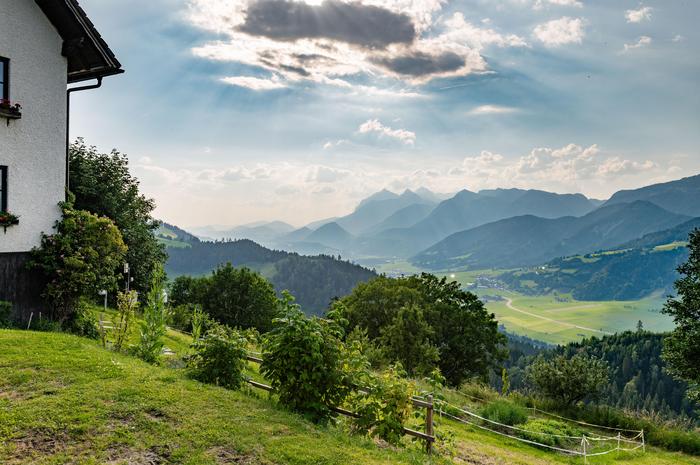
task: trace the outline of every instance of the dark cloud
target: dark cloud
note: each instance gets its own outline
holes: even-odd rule
[[[248,6],[245,21],[237,30],[253,35],[262,36],[278,40],[291,41],[307,38],[326,38],[371,48],[382,48],[393,43],[411,43],[416,35],[415,27],[408,15],[396,13],[381,7],[366,5],[357,2],[347,3],[336,0],[327,0],[317,6],[286,0],[258,0]]]
[[[457,70],[465,65],[465,59],[456,53],[451,52],[447,52],[437,55],[432,55],[421,52],[415,52],[408,55],[393,57],[372,58],[372,62],[401,75],[417,77],[427,75],[453,71]]]

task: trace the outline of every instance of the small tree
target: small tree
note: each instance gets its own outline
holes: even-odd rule
[[[390,367],[379,375],[370,376],[364,390],[355,392],[352,397],[351,404],[358,415],[354,422],[353,427],[356,431],[364,432],[373,437],[377,437],[393,444],[398,444],[403,436],[403,429],[412,412],[412,397],[415,391],[415,385],[405,378],[405,373],[399,365]]]
[[[151,283],[143,313],[143,320],[140,326],[140,337],[138,346],[136,348],[136,354],[142,359],[150,363],[155,363],[158,359],[162,351],[164,344],[162,338],[166,335],[168,317],[169,317],[168,311],[165,300],[164,283],[164,274],[162,266],[157,266],[152,275]]]
[[[326,422],[332,414],[330,407],[339,406],[349,393],[347,374],[344,370],[344,347],[341,340],[342,330],[336,322],[329,319],[307,318],[293,300],[290,294],[285,292],[281,304],[282,308],[281,316],[273,321],[273,328],[265,337],[263,344],[263,361],[260,368],[262,374],[269,379],[281,402],[292,410],[307,415],[313,422]]]
[[[42,234],[40,247],[33,250],[31,265],[42,272],[49,281],[42,296],[51,304],[51,318],[63,325],[75,314],[80,296],[95,295],[99,289],[114,290],[117,286],[118,269],[123,262],[127,249],[116,226],[108,218],[100,218],[86,211],[74,210],[69,202],[61,204],[63,214],[61,220],[57,221],[55,226],[56,232],[52,235]]]
[[[692,399],[700,401],[700,230],[696,229],[690,235],[688,248],[690,253],[687,262],[681,265],[677,271],[683,276],[674,283],[678,296],[674,298],[669,298],[664,307],[663,312],[672,316],[677,326],[665,340],[663,356],[668,364],[668,369],[671,374],[689,383],[688,396]]]
[[[246,353],[247,341],[245,337],[238,332],[222,325],[215,324],[203,337],[194,340],[191,347],[193,354],[187,357],[187,366],[189,374],[192,378],[206,383],[215,384],[230,389],[238,389],[245,380],[243,374],[246,362]]]
[[[118,313],[116,321],[114,321],[110,334],[113,344],[114,351],[121,351],[128,338],[131,322],[139,305],[136,291],[131,291],[128,293],[119,292],[117,295],[117,307]]]
[[[590,396],[595,398],[608,381],[608,368],[607,363],[599,359],[579,354],[569,358],[563,355],[558,355],[549,360],[540,355],[528,369],[527,376],[532,386],[541,394],[556,401],[565,406],[572,406]]]

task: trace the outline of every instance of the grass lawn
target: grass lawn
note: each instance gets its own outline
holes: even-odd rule
[[[452,438],[448,443],[449,454],[427,456],[415,443],[403,448],[384,447],[364,438],[349,435],[339,426],[317,426],[279,407],[265,395],[250,390],[230,391],[187,379],[182,370],[151,366],[134,358],[105,350],[94,341],[64,334],[9,330],[0,331],[0,463],[11,465],[20,464],[367,464],[583,464],[583,459],[544,450],[449,420],[440,418],[436,419],[437,431]],[[591,458],[590,464],[626,463],[670,465],[699,463],[695,457],[648,448],[646,454],[634,453]],[[460,403],[459,393],[447,393],[450,403]]]
[[[0,330],[0,463],[5,464],[243,464],[392,464],[447,463],[444,459],[431,459],[418,449],[381,448],[371,441],[348,435],[338,427],[318,427],[278,407],[264,395],[242,391],[230,391],[186,379],[182,370],[154,367],[133,358],[102,349],[96,342],[64,334]]]

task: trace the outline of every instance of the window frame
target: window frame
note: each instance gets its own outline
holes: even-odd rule
[[[8,212],[8,166],[0,165],[0,212]]]
[[[0,61],[3,65],[2,80],[2,87],[0,90],[0,99],[6,100],[10,100],[10,74],[9,70],[10,66],[10,59],[5,57],[0,56]]]

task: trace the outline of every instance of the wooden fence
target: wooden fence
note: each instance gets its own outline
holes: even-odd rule
[[[426,408],[425,423],[425,433],[404,427],[403,431],[405,435],[409,435],[425,441],[427,453],[431,453],[433,444],[435,440],[434,429],[434,420],[433,422],[434,411],[433,396],[429,395],[425,401],[416,397],[412,397],[412,402],[415,407]],[[273,392],[273,388],[268,385],[251,380],[246,380],[250,385],[256,388],[264,390],[269,392]],[[358,418],[358,414],[338,407],[331,407],[331,410],[341,415]],[[260,358],[249,354],[246,357],[248,361],[260,364],[263,360]]]

